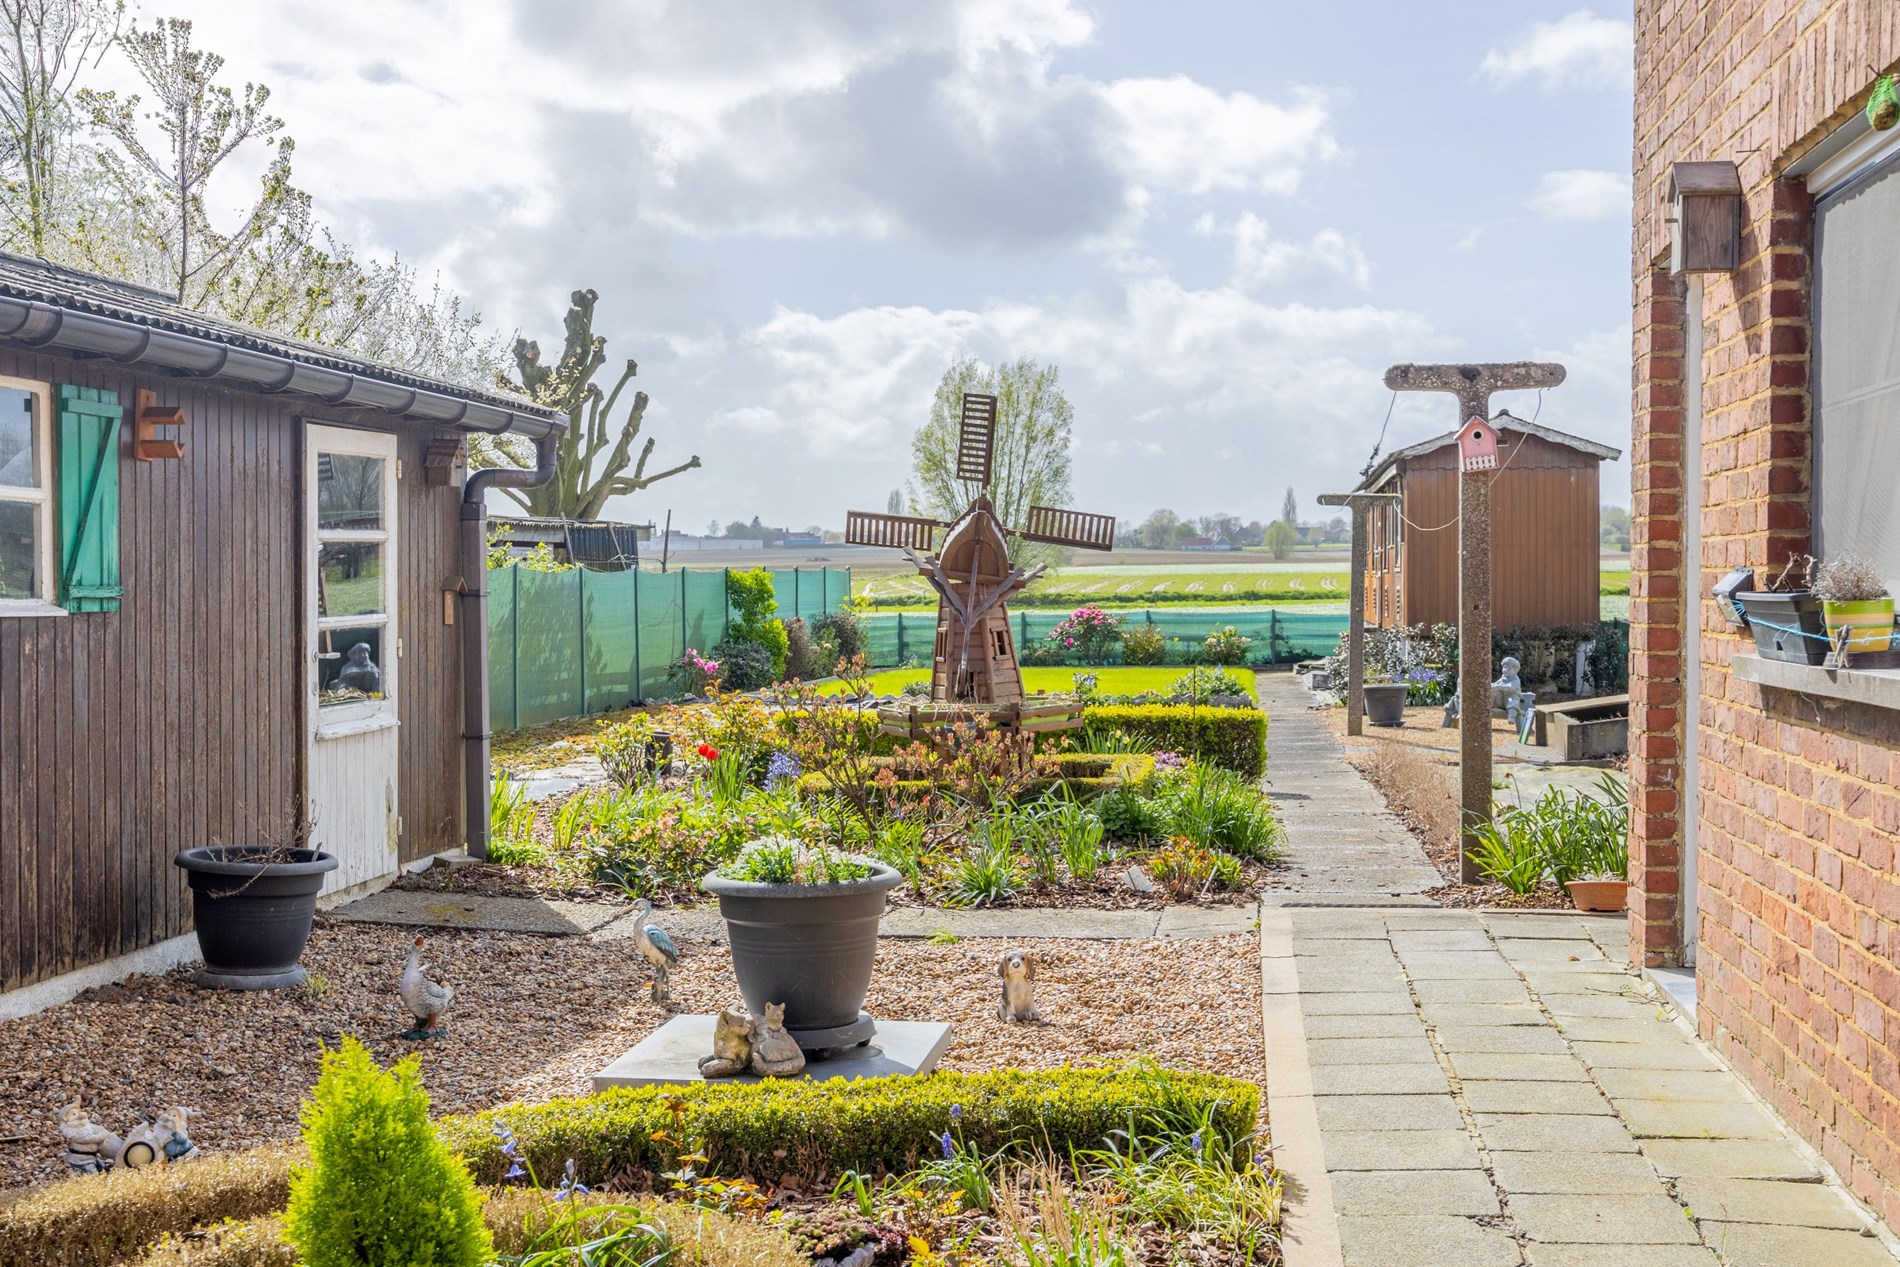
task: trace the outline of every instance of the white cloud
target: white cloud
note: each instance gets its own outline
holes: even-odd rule
[[[1581,221],[1629,217],[1631,210],[1631,178],[1629,174],[1596,170],[1572,169],[1545,173],[1540,179],[1537,190],[1528,201],[1527,206],[1550,219]]]
[[[1554,22],[1536,23],[1505,47],[1487,51],[1479,70],[1495,86],[1509,86],[1525,80],[1535,80],[1545,92],[1579,86],[1626,87],[1631,80],[1633,60],[1633,27],[1628,21],[1599,17],[1589,10],[1578,10]]]
[[[1122,135],[1116,140],[1125,172],[1137,182],[1172,192],[1203,194],[1218,190],[1257,190],[1287,194],[1297,187],[1305,167],[1338,154],[1324,101],[1316,94],[1302,94],[1292,106],[1275,105],[1241,91],[1225,96],[1183,75],[1162,79],[1121,79],[1100,90],[1120,120]]]
[[[1305,294],[1347,287],[1364,291],[1371,283],[1371,263],[1359,245],[1334,228],[1320,230],[1303,243],[1274,237],[1266,220],[1251,212],[1244,213],[1229,225],[1221,225],[1210,212],[1195,219],[1190,230],[1200,236],[1231,235],[1233,239],[1234,285],[1246,290],[1296,291]]]

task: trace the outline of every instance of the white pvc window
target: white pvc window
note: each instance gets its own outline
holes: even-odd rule
[[[46,384],[0,376],[0,614],[42,613],[54,600],[54,475],[51,392]]]

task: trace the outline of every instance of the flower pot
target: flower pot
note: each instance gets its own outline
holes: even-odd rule
[[[1380,683],[1363,685],[1364,703],[1364,715],[1372,725],[1390,727],[1402,726],[1404,720],[1404,713],[1409,687],[1404,683]]]
[[[1733,596],[1748,618],[1759,655],[1764,659],[1819,664],[1824,661],[1828,652],[1827,634],[1822,603],[1807,592],[1779,593],[1743,591]]]
[[[201,986],[243,990],[277,989],[303,984],[307,975],[299,963],[313,923],[317,898],[327,874],[339,866],[335,856],[309,849],[274,850],[261,846],[213,846],[183,850],[173,860],[187,875],[193,898],[194,924],[205,967],[194,977]]]
[[[874,872],[863,880],[829,884],[768,884],[707,875],[700,886],[718,898],[720,912],[727,924],[734,971],[747,1008],[757,1017],[768,1003],[785,1005],[785,1028],[806,1052],[821,1052],[862,1044],[876,1031],[862,1007],[874,968],[879,923],[888,892],[903,883],[901,874],[883,863],[861,858]]]
[[[1843,630],[1848,631],[1847,649],[1849,653],[1873,653],[1886,651],[1891,647],[1894,624],[1894,600],[1890,597],[1857,601],[1824,601],[1823,606],[1824,623],[1830,643],[1837,643]]]
[[[1626,905],[1627,881],[1619,879],[1576,879],[1568,882],[1566,886],[1577,910],[1589,912],[1619,912],[1624,910]]]

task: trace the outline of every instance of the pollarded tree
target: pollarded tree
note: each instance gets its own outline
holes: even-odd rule
[[[556,365],[543,365],[537,342],[517,338],[513,351],[520,380],[506,385],[568,416],[568,427],[558,446],[556,474],[548,483],[533,488],[506,490],[529,514],[581,520],[599,519],[609,498],[639,492],[659,481],[701,466],[700,456],[649,475],[646,471],[657,441],[648,436],[634,457],[634,445],[640,438],[650,397],[637,390],[624,413],[618,412],[623,391],[637,373],[637,362],[629,357],[611,389],[604,391],[593,379],[605,363],[605,338],[592,333],[597,293],[590,289],[573,291],[566,318],[563,353]]]

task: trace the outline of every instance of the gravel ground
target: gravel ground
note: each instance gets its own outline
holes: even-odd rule
[[[201,991],[181,972],[104,987],[32,1017],[0,1023],[0,1044],[10,1055],[0,1073],[0,1189],[59,1177],[57,1111],[76,1096],[98,1100],[97,1120],[120,1133],[164,1105],[180,1102],[199,1110],[192,1136],[209,1152],[295,1135],[299,1102],[315,1078],[319,1045],[347,1032],[365,1038],[386,1063],[418,1048],[392,1036],[410,1023],[394,990],[413,930],[319,920],[305,958],[313,988],[262,995]],[[1119,942],[1038,939],[1038,1002],[1050,1022],[1040,1026],[1005,1025],[995,1017],[997,940],[883,941],[867,1009],[889,1019],[952,1021],[957,1035],[942,1064],[948,1069],[1045,1068],[1072,1062],[1146,1055],[1162,1063],[1258,1079],[1263,1076],[1257,939],[1240,935],[1206,940]],[[469,1112],[500,1102],[587,1093],[592,1074],[658,1027],[669,1014],[647,1001],[648,972],[623,932],[613,925],[588,937],[556,938],[450,931],[431,936],[423,961],[431,975],[457,989],[447,1037],[421,1046],[424,1076],[437,1112]],[[723,941],[680,936],[683,961],[672,982],[675,1010],[711,1013],[738,997]]]

